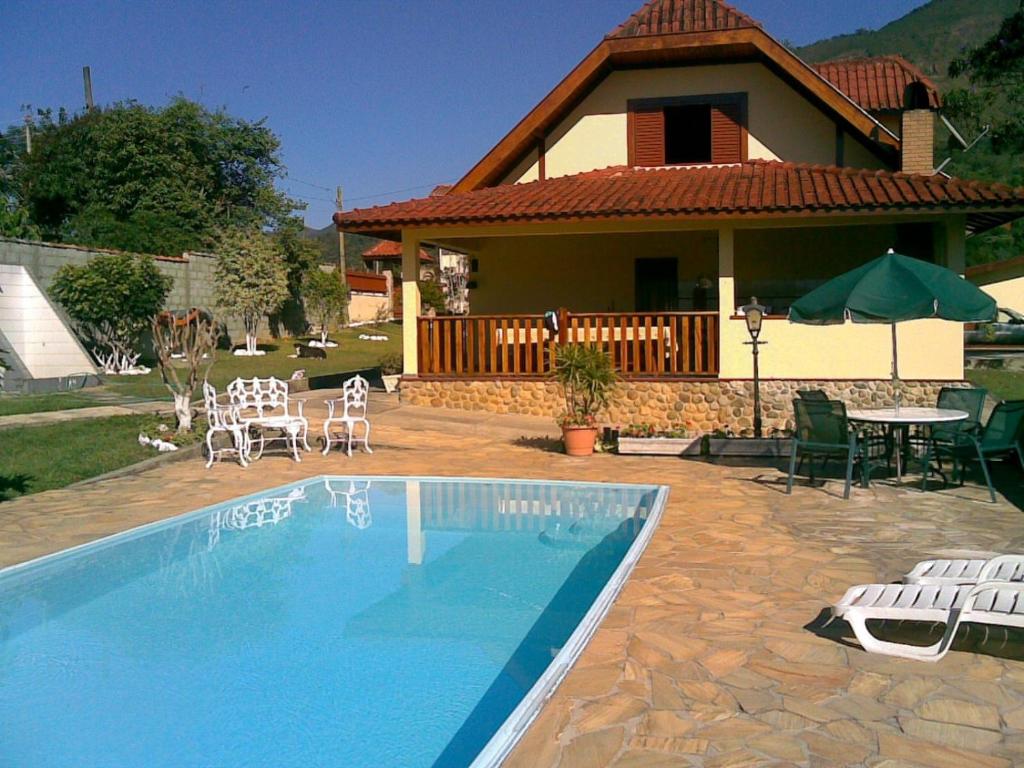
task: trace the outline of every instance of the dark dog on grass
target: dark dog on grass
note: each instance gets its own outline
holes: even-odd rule
[[[326,360],[327,356],[325,351],[323,349],[301,344],[296,344],[295,347],[296,357],[299,358],[322,359]]]

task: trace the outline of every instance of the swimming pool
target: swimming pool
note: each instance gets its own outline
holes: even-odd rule
[[[0,571],[0,765],[39,768],[79,766],[157,767],[214,766],[484,766],[498,763],[584,645],[652,533],[668,492],[661,486],[417,478],[319,477],[222,504]]]

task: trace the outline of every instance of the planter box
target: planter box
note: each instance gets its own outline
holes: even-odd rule
[[[701,444],[701,438],[667,438],[661,437],[641,438],[619,437],[618,442],[618,453],[625,455],[700,456]]]
[[[788,438],[713,438],[708,439],[708,455],[713,458],[724,457],[784,458],[790,455],[792,441]]]

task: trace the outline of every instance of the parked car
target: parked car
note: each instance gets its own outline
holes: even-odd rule
[[[998,344],[1019,345],[1024,345],[1024,315],[1014,309],[999,307],[996,321],[991,323],[971,324],[965,326],[964,337],[964,343],[969,346]]]

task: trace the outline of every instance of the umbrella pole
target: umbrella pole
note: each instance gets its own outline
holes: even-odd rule
[[[900,406],[899,376],[898,365],[897,331],[895,323],[891,323],[892,353],[892,380],[895,396],[895,405],[898,413]]]

